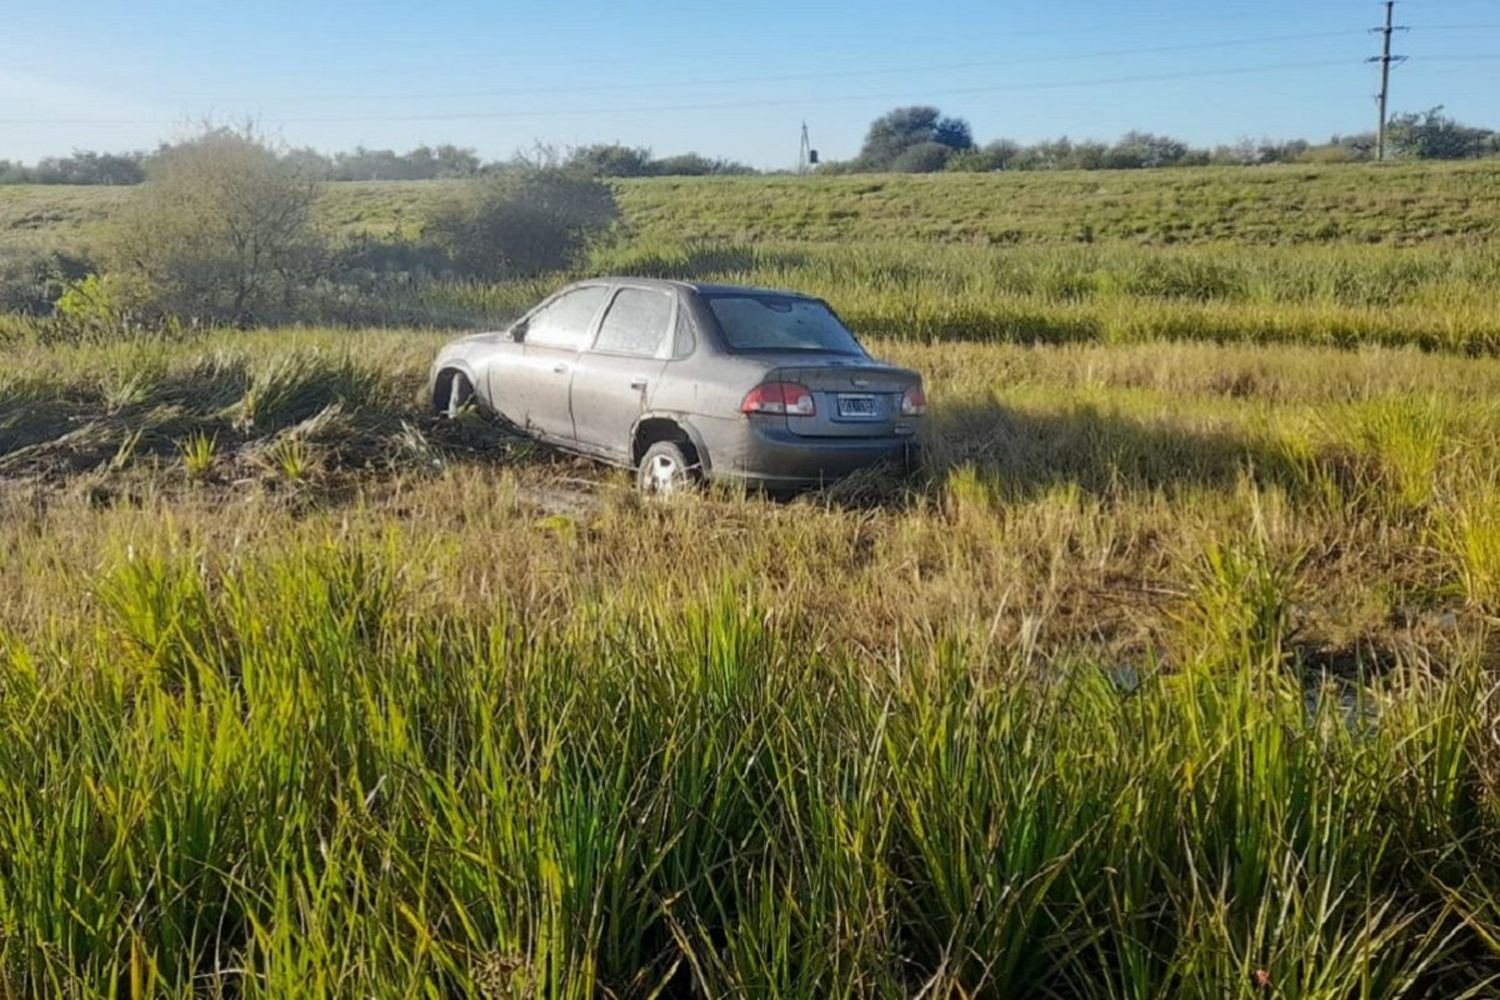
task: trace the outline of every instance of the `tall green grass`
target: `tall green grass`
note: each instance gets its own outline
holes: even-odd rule
[[[924,370],[932,396],[926,471],[907,484],[868,480],[788,505],[727,493],[645,505],[622,478],[511,447],[480,419],[446,427],[426,418],[420,388],[438,333],[289,330],[160,341],[20,346],[0,368],[0,834],[0,996],[208,995],[1369,997],[1494,995],[1500,980],[1500,796],[1492,506],[1500,363],[1403,349],[878,343],[878,352]]]
[[[898,670],[818,652],[800,611],[763,605],[756,580],[733,577],[683,603],[646,594],[553,620],[455,618],[422,611],[411,600],[429,568],[453,557],[369,536],[232,555],[194,548],[139,548],[111,556],[98,578],[95,623],[49,639],[5,637],[1,700],[8,752],[0,766],[0,965],[9,994],[228,993],[239,995],[385,995],[427,991],[548,996],[650,995],[696,987],[711,995],[974,995],[1375,997],[1484,994],[1500,968],[1483,943],[1500,930],[1463,900],[1494,885],[1499,813],[1482,780],[1471,698],[1487,681],[1474,652],[1456,656],[1440,676],[1422,661],[1406,662],[1368,690],[1382,708],[1374,726],[1353,725],[1335,701],[1309,702],[1275,649],[1280,620],[1255,610],[1252,625],[1208,595],[1200,613],[1226,624],[1192,631],[1193,670],[1148,670],[1127,690],[1090,662],[1032,658],[955,634],[902,644]],[[1252,549],[1207,563],[1231,590],[1259,557]]]

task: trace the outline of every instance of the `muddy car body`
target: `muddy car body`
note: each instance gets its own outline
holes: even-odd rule
[[[619,277],[585,280],[558,291],[505,330],[469,336],[445,346],[432,366],[430,387],[435,408],[452,415],[469,405],[481,405],[521,432],[553,446],[637,471],[639,484],[646,490],[670,490],[702,478],[733,478],[772,488],[796,489],[826,483],[885,460],[909,463],[926,405],[919,374],[873,360],[822,300],[796,293],[730,286]]]

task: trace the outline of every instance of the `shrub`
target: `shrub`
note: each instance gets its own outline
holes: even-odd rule
[[[619,215],[611,188],[604,182],[570,170],[546,168],[512,173],[478,183],[438,208],[428,222],[424,237],[445,254],[454,270],[468,276],[493,279],[533,276],[546,271],[566,268],[575,262],[591,238],[604,231]]]
[[[283,158],[253,132],[216,128],[188,141],[164,149],[153,160],[147,181],[123,210],[106,244],[113,266],[146,280],[162,310],[189,317],[245,323],[275,311],[290,312],[296,295],[314,283],[324,266],[323,244],[311,217],[318,192],[317,179],[298,161]]]
[[[73,329],[100,332],[117,331],[161,318],[154,314],[152,289],[140,276],[123,273],[110,274],[90,274],[67,285],[56,301],[55,311]]]
[[[0,311],[34,315],[49,315],[68,282],[83,277],[91,268],[83,259],[64,254],[28,248],[0,247]]]
[[[941,171],[947,166],[950,157],[954,155],[953,149],[936,141],[920,143],[909,147],[896,156],[889,164],[888,169],[893,172],[908,173],[931,173]]]

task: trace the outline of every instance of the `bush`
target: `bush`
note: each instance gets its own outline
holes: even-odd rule
[[[117,332],[147,324],[154,325],[159,316],[154,315],[151,289],[138,274],[117,273],[105,275],[90,274],[68,284],[56,301],[55,313],[73,330],[101,333]]]
[[[147,283],[161,310],[186,317],[245,323],[273,312],[290,313],[296,296],[315,283],[325,263],[324,247],[311,216],[318,193],[317,179],[298,161],[284,158],[252,132],[217,128],[175,146],[165,147],[152,161],[148,179],[123,210],[106,243],[112,266]]]
[[[567,169],[543,168],[514,173],[479,182],[436,210],[426,226],[424,237],[445,255],[453,270],[467,276],[489,279],[527,277],[572,266],[592,238],[607,229],[619,215],[611,187],[599,180]]]
[[[68,283],[83,277],[90,272],[90,265],[83,259],[64,254],[28,248],[0,248],[0,312],[17,313],[36,316],[49,315]]]
[[[1295,162],[1309,164],[1328,164],[1357,162],[1365,158],[1360,151],[1350,146],[1338,144],[1329,144],[1305,149],[1296,155]]]
[[[887,170],[900,173],[929,173],[943,171],[954,152],[952,148],[936,141],[920,143],[909,147],[896,156],[888,165]]]

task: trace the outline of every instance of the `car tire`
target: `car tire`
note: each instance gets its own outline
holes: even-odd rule
[[[643,455],[637,469],[637,485],[641,493],[653,496],[667,496],[695,491],[701,482],[701,471],[688,457],[682,446],[673,441],[658,441],[650,446]]]
[[[460,372],[455,372],[447,382],[446,397],[442,402],[440,413],[444,418],[450,420],[457,419],[473,403],[474,397],[473,388],[466,376]]]

